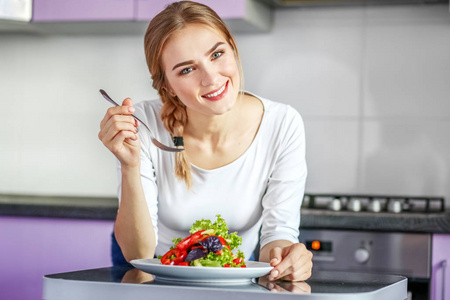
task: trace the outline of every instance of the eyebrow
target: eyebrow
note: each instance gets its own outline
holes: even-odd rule
[[[221,45],[226,44],[223,42],[218,42],[205,53],[205,56],[207,56],[211,54],[213,52]],[[189,65],[194,63],[194,61],[193,60],[189,60],[177,64],[173,67],[172,71],[179,67],[186,65]]]

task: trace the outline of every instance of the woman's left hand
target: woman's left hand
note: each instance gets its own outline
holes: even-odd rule
[[[306,249],[305,245],[301,243],[297,243],[287,246],[276,246],[270,250],[270,264],[274,267],[270,273],[268,279],[272,281],[279,279],[293,281],[302,281],[306,280],[311,276],[312,266],[312,252]]]

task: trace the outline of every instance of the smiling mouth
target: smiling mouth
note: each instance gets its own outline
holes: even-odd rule
[[[226,89],[228,82],[226,82],[220,89],[212,93],[201,96],[207,98],[208,98],[212,100],[214,98],[222,96],[222,95]]]

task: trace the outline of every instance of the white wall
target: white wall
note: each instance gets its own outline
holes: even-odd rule
[[[291,104],[299,110],[305,119],[307,134],[307,155],[309,166],[308,192],[343,192],[445,196],[450,203],[450,69],[450,13],[447,5],[429,6],[410,6],[381,6],[277,11],[274,31],[271,35],[240,36],[239,40],[243,55],[246,78],[246,87],[262,95]]]
[[[404,6],[338,7],[332,8],[276,10],[273,30],[266,34],[236,34],[244,69],[246,89],[265,97],[291,104],[304,116],[307,133],[307,157],[309,168],[307,192],[371,193],[445,196],[450,205],[450,84],[450,13],[447,5]],[[108,105],[98,93],[98,88],[105,88],[116,100],[130,96],[136,101],[157,97],[152,89],[143,53],[143,37],[137,36],[48,36],[0,34],[0,96],[2,107],[0,111],[0,193],[108,196],[115,196],[116,179],[114,158],[97,138],[99,123]]]

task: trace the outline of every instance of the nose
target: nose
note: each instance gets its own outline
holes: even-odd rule
[[[211,86],[215,84],[218,78],[218,73],[214,68],[213,66],[205,66],[202,71],[201,84],[203,86]]]

